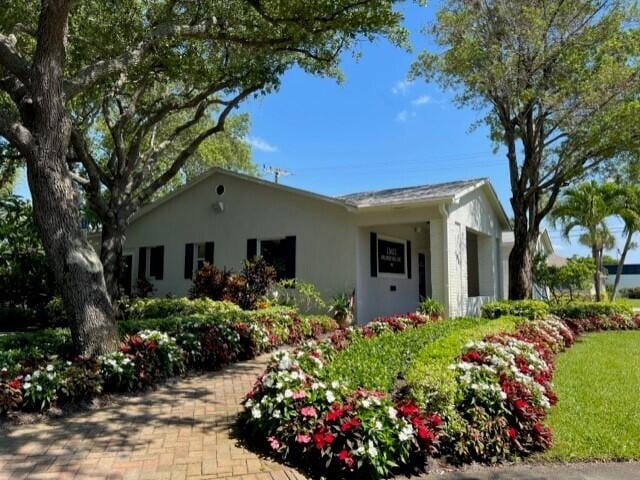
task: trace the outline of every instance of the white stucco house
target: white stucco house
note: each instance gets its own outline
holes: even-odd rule
[[[486,178],[330,197],[215,168],[174,192],[140,210],[131,220],[125,249],[128,271],[123,283],[128,288],[143,276],[153,282],[158,296],[188,294],[194,273],[205,260],[219,267],[238,271],[244,259],[259,255],[278,267],[280,277],[296,277],[315,284],[326,299],[341,292],[355,292],[357,322],[364,323],[377,316],[413,311],[422,297],[434,297],[443,303],[449,316],[478,313],[480,305],[487,300],[502,297],[504,292],[502,234],[508,227],[508,219],[491,184]]]

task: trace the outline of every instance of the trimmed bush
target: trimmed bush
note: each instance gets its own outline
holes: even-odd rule
[[[228,301],[215,301],[208,298],[199,298],[191,300],[187,298],[182,297],[180,298],[159,298],[137,299],[133,300],[128,310],[128,319],[132,320],[165,318],[173,316],[180,316],[198,314],[221,314],[238,313],[242,311],[240,307]]]
[[[482,307],[482,317],[490,319],[496,319],[503,316],[514,316],[526,318],[530,320],[541,319],[547,316],[550,311],[549,306],[546,302],[538,300],[499,300],[486,303]]]
[[[633,315],[633,307],[627,302],[622,301],[610,302],[594,302],[585,301],[581,302],[571,302],[563,304],[556,304],[551,306],[551,313],[565,319],[584,319],[596,316],[619,316],[617,315],[629,316]]]
[[[449,366],[460,353],[465,345],[470,342],[479,340],[489,335],[514,331],[519,323],[525,320],[520,317],[506,316],[495,320],[467,319],[460,319],[458,327],[446,335],[423,347],[421,351],[417,354],[407,373],[406,377],[412,396],[418,403],[434,411],[444,411],[454,402],[458,386],[455,375]]]

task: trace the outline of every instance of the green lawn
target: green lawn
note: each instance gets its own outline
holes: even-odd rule
[[[625,298],[624,301],[626,301],[630,303],[634,308],[640,308],[640,299],[631,299]]]
[[[583,335],[576,345],[558,358],[554,384],[560,400],[550,414],[549,423],[554,433],[554,446],[542,456],[547,459],[568,461],[577,460],[604,460],[640,458],[640,331],[623,331]]]

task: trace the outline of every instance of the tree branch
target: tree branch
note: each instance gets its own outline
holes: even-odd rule
[[[221,113],[218,118],[218,120],[214,126],[203,132],[190,142],[176,157],[170,167],[139,193],[137,203],[142,204],[148,200],[154,193],[174,177],[182,167],[187,160],[192,156],[203,141],[214,134],[223,131],[226,119],[233,109],[237,107],[241,102],[249,96],[262,88],[262,85],[257,85],[244,90],[233,99],[229,103]]]
[[[0,34],[0,64],[10,73],[19,79],[24,85],[29,85],[30,81],[30,68],[28,62],[24,59],[22,57],[15,48],[16,39],[13,35],[7,36],[1,33]]]
[[[34,147],[34,140],[30,131],[18,121],[16,121],[6,110],[0,110],[0,135],[9,141],[13,147],[17,149],[22,155],[26,157],[31,155]]]

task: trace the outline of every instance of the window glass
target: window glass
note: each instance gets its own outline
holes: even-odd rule
[[[286,268],[286,261],[288,253],[284,239],[274,239],[270,240],[260,240],[260,249],[259,253],[269,265],[273,266],[277,270],[278,279],[282,279],[285,278]]]

